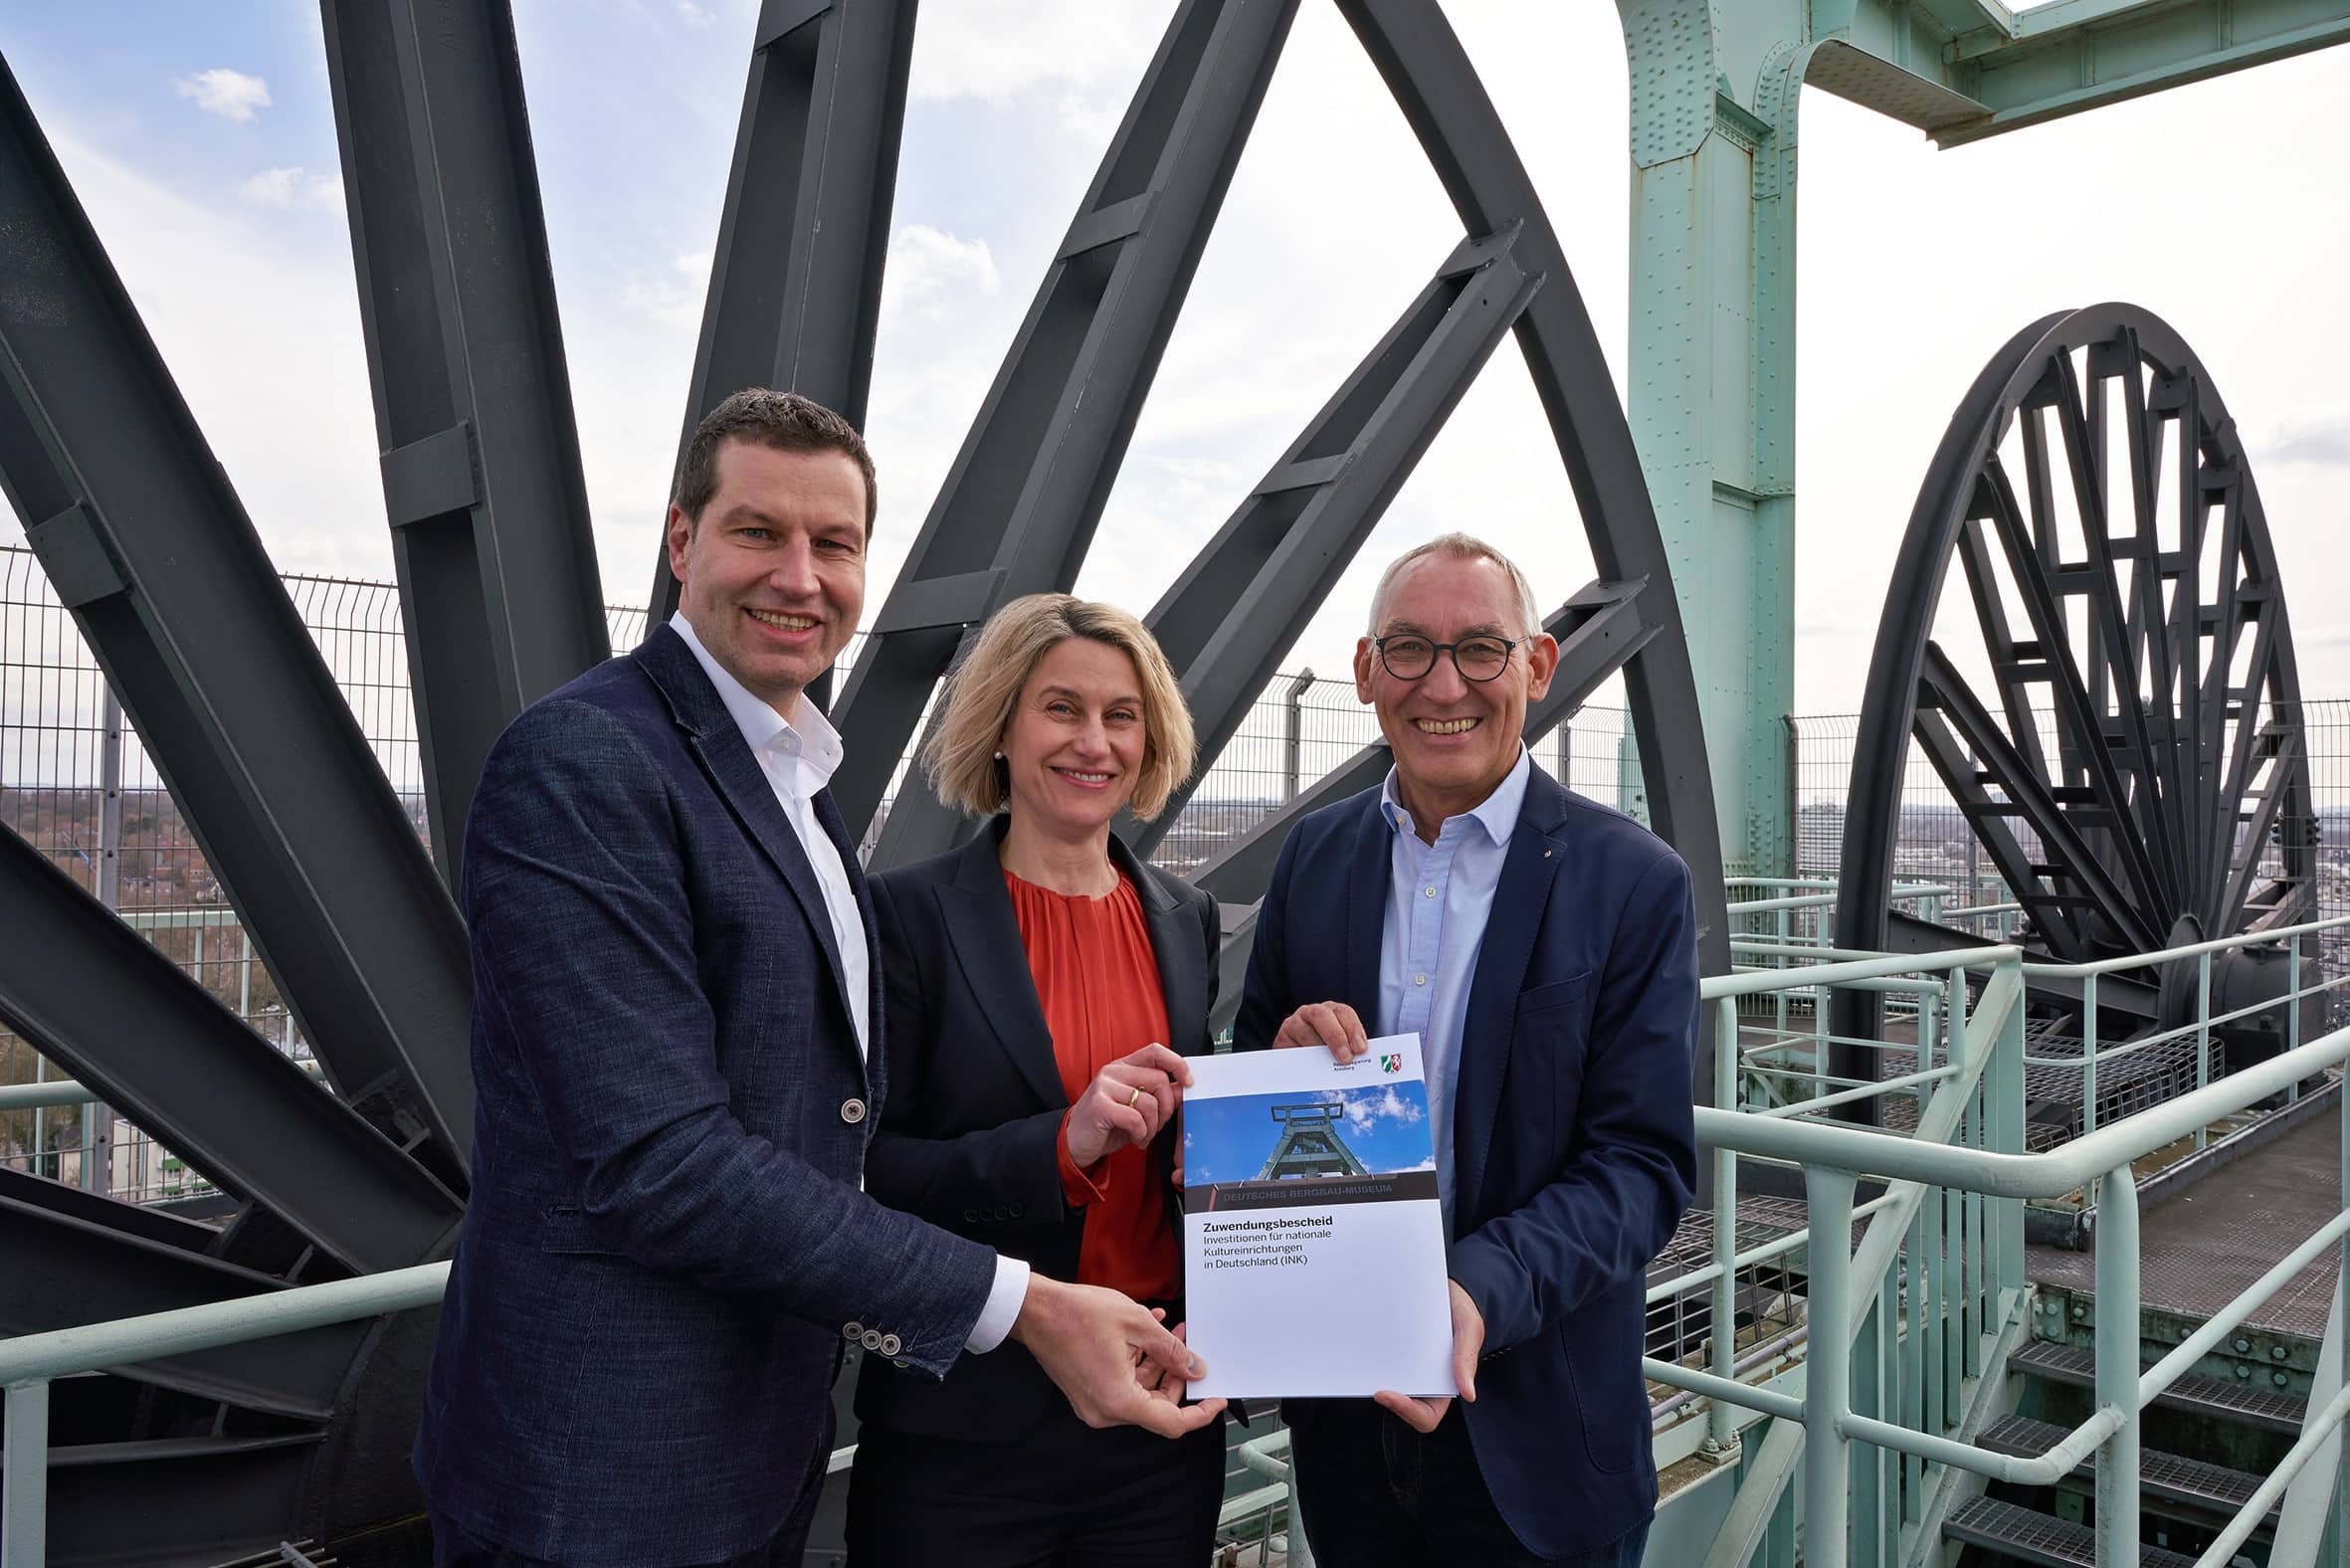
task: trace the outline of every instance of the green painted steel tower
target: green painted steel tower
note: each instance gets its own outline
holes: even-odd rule
[[[2350,5],[2291,0],[2057,0],[2019,9],[1984,0],[1618,0],[1631,82],[1630,421],[1667,551],[1688,641],[1712,768],[1726,873],[1777,876],[1793,868],[1785,715],[1792,711],[1796,454],[1796,212],[1799,90],[1808,84],[1916,127],[1946,147],[2350,39]]]

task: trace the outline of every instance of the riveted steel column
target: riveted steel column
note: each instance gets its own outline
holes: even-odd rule
[[[323,0],[324,31],[417,718],[434,858],[455,885],[467,808],[490,744],[523,706],[609,656],[609,641],[510,12],[503,0],[461,0],[424,7],[415,0]]]
[[[1699,0],[1618,0],[1631,73],[1632,216],[1630,421],[1679,599],[1710,757],[1725,869],[1730,876],[1773,875],[1785,863],[1792,827],[1784,812],[1781,714],[1793,711],[1793,608],[1795,374],[1794,133],[1804,52],[1802,8],[1786,0],[1723,9]]]
[[[853,834],[863,833],[936,684],[979,623],[1009,598],[1073,584],[1290,23],[1296,0],[1183,0],[1107,152],[842,693],[835,721],[856,739],[832,787]],[[956,819],[943,812],[909,809],[916,790],[893,807],[871,862],[878,869],[936,852],[952,842]]]
[[[889,231],[916,0],[766,0],[759,19],[681,442],[681,455],[698,421],[729,394],[757,384],[799,391],[864,426]],[[648,626],[666,621],[677,607],[679,587],[663,549],[657,566]]]
[[[28,522],[30,543],[120,697],[203,849],[346,1101],[448,1181],[462,1183],[474,1103],[466,1050],[470,985],[464,929],[448,893],[88,223],[11,74],[0,79],[0,486]],[[27,956],[0,955],[13,971]]]

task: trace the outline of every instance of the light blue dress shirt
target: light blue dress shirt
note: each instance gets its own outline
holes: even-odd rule
[[[1397,776],[1392,767],[1382,790],[1381,811],[1392,833],[1390,888],[1383,923],[1378,1011],[1373,1036],[1416,1033],[1421,1037],[1440,1200],[1448,1238],[1454,1234],[1454,1104],[1467,1003],[1490,909],[1525,794],[1531,763],[1522,746],[1516,764],[1480,806],[1445,821],[1433,845],[1424,843],[1397,795]]]

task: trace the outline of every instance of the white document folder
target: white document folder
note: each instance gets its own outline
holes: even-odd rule
[[[1371,1041],[1368,1053],[1341,1067],[1321,1048],[1271,1050],[1190,1059],[1195,1082],[1185,1092],[1181,1115],[1186,1188],[1183,1246],[1188,1341],[1210,1368],[1189,1390],[1197,1398],[1366,1397],[1383,1389],[1421,1397],[1455,1394],[1445,1243],[1419,1038],[1405,1035]]]

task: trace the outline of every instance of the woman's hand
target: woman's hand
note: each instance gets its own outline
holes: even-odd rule
[[[1191,1083],[1191,1072],[1181,1056],[1163,1045],[1154,1043],[1104,1067],[1075,1103],[1066,1121],[1070,1157],[1081,1170],[1127,1144],[1147,1145],[1175,1113],[1183,1087]]]

